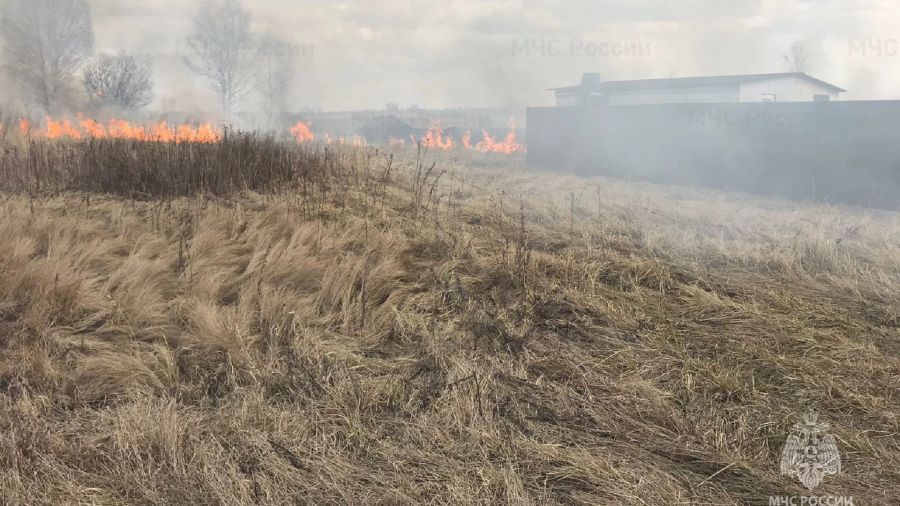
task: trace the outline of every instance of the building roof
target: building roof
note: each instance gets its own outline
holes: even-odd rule
[[[691,77],[656,79],[605,81],[590,91],[594,92],[609,93],[680,88],[717,87],[731,87],[751,83],[789,77],[797,78],[806,80],[837,92],[846,92],[846,90],[801,72],[795,73],[779,73],[736,75]],[[548,91],[554,91],[558,94],[576,93],[583,89],[581,85],[552,88]]]

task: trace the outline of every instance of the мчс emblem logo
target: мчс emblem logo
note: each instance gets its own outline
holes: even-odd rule
[[[829,427],[828,423],[818,422],[816,414],[807,414],[803,421],[794,425],[783,449],[780,468],[782,475],[796,477],[807,489],[812,490],[820,484],[825,476],[839,474],[841,467],[841,460],[834,437],[825,433]]]

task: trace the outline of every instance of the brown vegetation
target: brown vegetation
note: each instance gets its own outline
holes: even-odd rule
[[[815,495],[853,495],[858,504],[888,504],[900,494],[900,360],[900,218],[897,214],[769,201],[737,195],[527,172],[493,158],[454,160],[347,149],[327,152],[241,136],[210,146],[108,142],[21,146],[0,158],[0,163],[0,381],[0,487],[3,503],[160,504],[545,504],[765,504],[769,495],[804,494],[798,482],[778,474],[779,453],[792,424],[811,408],[830,421],[845,463],[842,475],[829,477]]]

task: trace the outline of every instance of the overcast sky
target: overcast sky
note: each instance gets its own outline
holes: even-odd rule
[[[338,0],[246,0],[257,30],[271,30],[301,45],[300,79],[293,97],[294,108],[339,109],[382,108],[388,102],[426,107],[517,107],[552,103],[546,88],[576,83],[583,71],[599,72],[605,80],[620,79],[785,71],[783,56],[794,40],[802,40],[810,56],[810,74],[850,90],[845,99],[900,99],[900,12],[896,0]],[[158,63],[158,107],[188,109],[214,105],[202,82],[194,80],[180,60],[196,2],[181,0],[92,0],[98,51],[126,50],[151,53]]]

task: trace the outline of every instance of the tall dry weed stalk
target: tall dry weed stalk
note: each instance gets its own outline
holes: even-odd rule
[[[340,162],[341,152],[316,146],[292,145],[263,134],[229,132],[218,142],[210,144],[136,141],[115,139],[50,142],[31,140],[23,148],[0,153],[0,189],[44,194],[69,190],[117,195],[138,200],[200,195],[224,196],[247,190],[270,193],[299,187],[303,195],[308,198],[327,186],[344,169]]]
[[[436,196],[436,189],[441,178],[446,171],[435,172],[437,161],[433,161],[429,165],[427,156],[428,152],[428,148],[419,142],[417,149],[414,165],[410,208],[412,212],[412,216],[413,220],[418,222],[420,219],[428,210]]]

